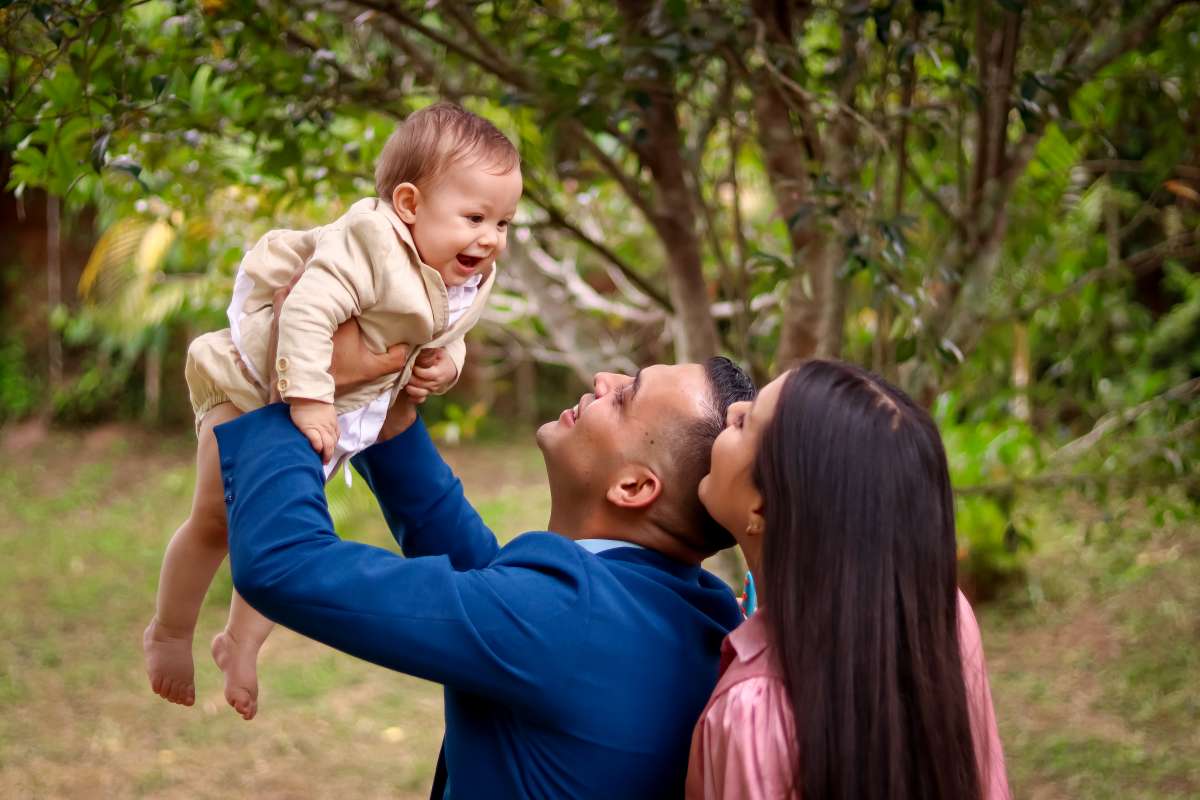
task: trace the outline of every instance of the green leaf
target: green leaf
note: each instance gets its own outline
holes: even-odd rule
[[[932,13],[936,14],[940,17],[944,17],[945,13],[945,9],[943,0],[914,0],[913,4],[914,10],[920,13]]]
[[[939,354],[948,364],[957,365],[963,363],[965,356],[959,347],[948,338],[944,338],[939,342],[937,350]]]
[[[142,172],[142,165],[127,156],[119,156],[107,164],[112,169],[126,172],[140,181],[140,176]]]
[[[208,86],[213,70],[212,66],[208,64],[202,64],[196,71],[190,88],[190,106],[195,113],[203,113],[206,107]]]
[[[890,38],[890,27],[892,16],[892,10],[890,6],[877,8],[872,11],[875,24],[875,31],[876,37],[880,44],[886,46]]]
[[[111,132],[106,132],[95,142],[91,150],[90,155],[91,164],[96,172],[100,172],[104,166],[108,148],[111,138]]]
[[[53,9],[50,5],[43,3],[33,3],[31,10],[34,17],[45,26],[49,27],[49,20],[52,14]]]

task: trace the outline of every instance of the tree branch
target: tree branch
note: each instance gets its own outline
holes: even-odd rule
[[[990,325],[1030,319],[1037,311],[1055,304],[1097,281],[1129,271],[1136,276],[1158,265],[1166,258],[1179,258],[1185,260],[1200,256],[1200,233],[1186,233],[1168,239],[1113,264],[1109,264],[1086,272],[1062,290],[1024,306],[1014,313],[983,320],[984,324]]]
[[[1089,433],[1065,445],[1050,456],[1049,461],[1061,463],[1076,460],[1109,434],[1131,424],[1159,405],[1200,395],[1200,378],[1194,378],[1175,386],[1160,394],[1130,408],[1109,414],[1098,420]]]
[[[527,199],[546,213],[548,222],[555,227],[568,233],[602,257],[613,266],[639,290],[666,312],[674,313],[670,300],[658,290],[651,285],[614,251],[603,243],[593,238],[571,221],[566,216],[559,208],[539,194],[536,189],[526,185],[524,194]]]
[[[1040,491],[1088,486],[1114,485],[1126,491],[1141,488],[1169,486],[1176,485],[1189,488],[1200,487],[1200,475],[1177,475],[1173,476],[1129,474],[1118,475],[1104,474],[1051,474],[1005,481],[959,487],[953,489],[955,495],[960,497],[981,496],[1006,496],[1022,490]]]
[[[499,63],[470,47],[423,23],[419,19],[393,3],[382,0],[348,0],[351,4],[374,10],[391,18],[400,24],[417,32],[429,40],[441,45],[451,52],[483,69],[513,86],[522,89],[530,89],[531,83],[526,76],[518,72],[507,63]]]

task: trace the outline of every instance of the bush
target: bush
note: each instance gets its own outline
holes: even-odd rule
[[[33,412],[42,394],[41,382],[34,375],[23,345],[18,339],[0,339],[0,423],[22,418]]]
[[[1035,473],[1040,465],[1035,432],[1026,424],[1016,419],[971,419],[960,410],[960,398],[956,393],[948,392],[940,396],[934,406],[933,415],[940,429],[947,453],[953,486],[957,489],[983,486],[996,487],[995,491],[956,497],[956,524],[959,542],[960,583],[973,600],[991,598],[1001,587],[1023,578],[1025,557],[1033,547],[1033,539],[1024,531],[1028,527],[1015,512],[1015,492],[1002,490],[1005,482]]]

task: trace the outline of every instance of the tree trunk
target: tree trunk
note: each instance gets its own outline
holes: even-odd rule
[[[143,420],[147,423],[154,424],[158,422],[160,418],[162,379],[163,347],[153,344],[145,351],[144,397]]]
[[[763,155],[763,161],[778,211],[788,228],[794,274],[791,281],[780,338],[776,370],[796,360],[811,356],[817,352],[820,340],[820,318],[821,296],[818,291],[817,259],[813,258],[813,251],[821,246],[814,223],[818,211],[809,202],[809,189],[803,143],[790,122],[787,100],[764,69],[755,74],[754,103],[758,143]]]
[[[61,207],[59,198],[51,194],[47,194],[46,230],[47,234],[47,305],[48,381],[52,394],[62,387],[63,379],[63,355],[61,338],[54,322],[54,316],[62,301],[62,262]]]
[[[635,144],[636,153],[650,171],[655,189],[652,224],[664,248],[668,289],[675,310],[674,327],[677,361],[699,361],[716,354],[718,342],[702,267],[701,246],[696,227],[698,212],[686,180],[686,164],[683,151],[684,143],[677,115],[678,98],[674,88],[674,75],[671,65],[653,54],[646,45],[653,37],[650,30],[654,4],[645,0],[621,0],[619,5],[624,16],[632,50],[642,52],[634,58],[647,68],[647,75],[637,86],[646,97],[638,103],[640,116],[645,128],[644,140]]]

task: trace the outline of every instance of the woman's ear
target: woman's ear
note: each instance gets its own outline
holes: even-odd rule
[[[765,524],[764,507],[762,497],[756,491],[755,496],[755,500],[748,513],[747,520],[747,524],[745,532],[747,537],[761,537],[765,530]]]
[[[421,199],[420,190],[412,183],[404,182],[395,187],[392,197],[392,203],[395,211],[404,223],[411,225],[416,221],[416,211]]]
[[[621,471],[606,493],[607,500],[620,508],[637,509],[646,508],[658,498],[662,491],[662,484],[658,477],[647,467],[635,464],[627,467]]]

